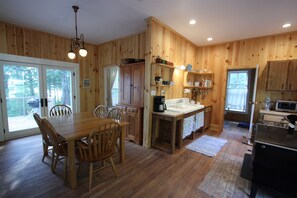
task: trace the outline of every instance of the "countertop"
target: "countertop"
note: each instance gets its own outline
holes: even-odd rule
[[[184,113],[178,112],[167,110],[163,111],[165,112],[153,112],[153,114],[160,115],[162,115],[170,117],[177,117],[183,115],[184,115]]]
[[[179,108],[173,108],[171,109],[169,108],[163,112],[153,112],[153,114],[166,116],[171,117],[178,117],[182,115],[196,111],[198,111],[205,108],[204,105],[200,105],[199,107],[191,108],[188,107],[182,108],[183,107]]]
[[[296,113],[284,112],[275,111],[271,110],[268,111],[268,110],[261,109],[260,112],[260,114],[267,114],[272,115],[285,116],[293,114],[297,114]]]
[[[289,131],[288,129],[272,126],[270,126],[262,124],[257,124],[256,126],[255,141],[258,142],[266,143],[278,146],[289,148],[297,151],[297,131]]]

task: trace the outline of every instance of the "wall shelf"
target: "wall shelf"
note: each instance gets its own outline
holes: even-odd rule
[[[212,89],[213,87],[214,75],[215,74],[211,72],[207,73],[203,73],[191,71],[185,71],[184,74],[184,84],[183,82],[184,88],[190,88],[207,89]],[[200,86],[202,85],[196,86],[195,87],[195,82],[199,82],[200,83],[203,79],[205,84],[206,83],[208,85],[204,86]]]
[[[162,77],[162,80],[165,81],[172,81],[173,75],[173,74],[175,67],[170,65],[163,64],[157,63],[152,63],[151,66],[151,86],[156,86],[155,79],[156,76],[158,76]],[[158,85],[159,87],[164,86],[168,87],[173,85]]]
[[[155,86],[156,88],[161,87],[170,87],[174,85],[157,85],[154,84],[150,86]]]

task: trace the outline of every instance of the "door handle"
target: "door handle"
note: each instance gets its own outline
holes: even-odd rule
[[[40,99],[41,106],[42,108],[44,104],[43,103],[43,98]]]
[[[46,97],[45,100],[45,107],[48,107],[48,101]]]

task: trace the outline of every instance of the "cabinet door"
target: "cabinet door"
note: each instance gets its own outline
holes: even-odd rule
[[[295,60],[296,61],[291,61],[289,65],[288,73],[287,86],[287,90],[292,91],[297,91],[297,82],[296,78],[297,70],[297,61]]]
[[[131,71],[130,67],[120,67],[120,103],[125,104],[130,104],[131,90],[131,80],[132,76],[131,75]]]
[[[126,112],[126,121],[130,123],[129,124],[126,131],[126,135],[127,139],[132,141],[136,143],[141,145],[142,143],[143,134],[142,129],[142,128],[143,108],[129,107],[127,107]]]
[[[131,104],[134,105],[142,107],[143,105],[143,98],[144,80],[144,65],[142,64],[138,64],[140,65],[136,65],[131,68],[132,81],[131,98]]]
[[[128,129],[126,135],[128,139],[134,142],[138,142],[136,141],[137,139],[137,128],[138,122],[137,117],[137,113],[131,113],[127,112],[126,116],[127,120],[128,123],[129,121]]]
[[[286,90],[286,85],[287,73],[288,69],[289,61],[274,61],[269,63],[268,69],[267,86],[267,90],[276,91]]]
[[[211,115],[212,107],[210,106],[208,107],[206,107],[204,111],[204,125],[203,129],[205,129],[209,128],[211,120]]]

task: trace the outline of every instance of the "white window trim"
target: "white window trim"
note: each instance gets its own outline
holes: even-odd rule
[[[247,73],[248,77],[248,81],[247,90],[249,90],[250,90],[251,82],[251,70],[241,69],[236,70],[235,68],[235,70],[231,69],[233,70],[228,70],[227,73],[227,77],[226,92],[227,95],[227,88],[229,80],[229,71],[230,73],[235,72],[243,72]],[[226,104],[225,103],[225,107],[224,107],[226,112],[241,114],[249,114],[249,99],[250,93],[249,91],[247,92],[246,101],[246,110],[244,111],[230,110],[226,108]],[[226,94],[226,98],[227,100],[227,96]]]

